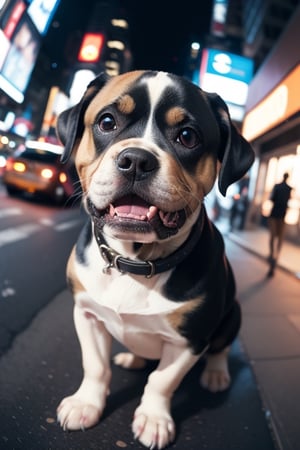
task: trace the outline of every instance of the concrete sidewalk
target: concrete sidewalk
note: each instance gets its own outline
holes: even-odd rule
[[[231,231],[228,218],[221,218],[213,222],[222,233],[224,237],[226,237],[235,242],[248,251],[254,254],[266,262],[266,273],[269,269],[267,260],[269,253],[269,232],[267,228],[260,226],[254,226],[250,228],[242,230],[235,229]],[[300,279],[300,241],[298,246],[285,239],[283,242],[277,266],[283,270]]]
[[[269,251],[269,234],[267,229],[262,227],[258,227],[254,229],[246,230],[235,230],[231,232],[227,231],[221,224],[220,228],[229,238],[243,247],[266,261],[266,271],[267,269],[267,259]],[[278,262],[278,267],[293,275],[300,280],[300,245],[298,246],[284,239]]]
[[[282,450],[298,450],[300,446],[300,430],[299,425],[300,407],[300,281],[298,277],[300,260],[300,248],[285,241],[280,257],[279,264],[274,277],[270,278],[266,277],[268,269],[266,258],[268,251],[268,239],[267,230],[259,229],[254,231],[241,231],[225,234],[227,253],[234,268],[243,315],[243,322],[240,335],[242,344],[250,361],[262,399],[274,433],[276,437],[277,446]],[[247,258],[244,250],[248,252]]]

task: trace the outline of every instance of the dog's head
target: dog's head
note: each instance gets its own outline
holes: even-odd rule
[[[221,193],[225,196],[227,187],[245,174],[253,162],[254,154],[249,144],[238,132],[232,123],[225,103],[218,95],[206,93],[185,79],[164,72],[134,71],[112,78],[101,75],[90,84],[80,103],[61,114],[58,119],[58,135],[65,147],[62,161],[66,162],[73,150],[75,154],[75,162],[82,185],[86,207],[92,215],[97,226],[112,237],[139,242],[149,242],[166,239],[191,226],[198,216],[205,195],[211,190],[217,177]]]

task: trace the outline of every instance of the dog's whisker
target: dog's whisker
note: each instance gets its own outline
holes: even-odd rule
[[[196,202],[197,206],[201,206],[202,202],[202,199],[199,199],[191,189],[189,185],[188,184],[183,182],[180,179],[176,179],[178,180],[172,184],[173,187],[176,191],[179,196],[183,201],[185,205],[185,209],[188,215],[193,212],[190,206],[191,200],[196,200]]]
[[[69,206],[70,204],[71,208],[73,206],[82,199],[82,192],[77,192],[79,193],[74,192],[70,197],[68,197],[64,205],[65,206]]]

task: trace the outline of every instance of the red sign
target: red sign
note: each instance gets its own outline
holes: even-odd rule
[[[84,36],[79,52],[78,57],[78,61],[83,62],[95,62],[99,61],[100,56],[104,40],[104,36],[102,34],[90,33],[86,33]]]
[[[11,39],[12,36],[18,23],[19,22],[22,15],[26,8],[26,6],[23,1],[20,1],[16,3],[16,4],[12,11],[12,12],[5,26],[4,30],[3,30],[8,39]]]

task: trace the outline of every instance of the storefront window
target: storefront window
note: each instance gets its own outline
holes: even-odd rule
[[[293,187],[291,198],[289,201],[287,213],[285,218],[285,222],[290,225],[295,225],[299,223],[300,213],[300,146],[298,145],[296,154],[285,155],[278,158],[276,157],[271,158],[268,163],[262,206],[262,214],[264,217],[268,217],[271,211],[272,203],[270,200],[270,194],[274,184],[281,182],[285,172],[289,172],[288,184]]]

